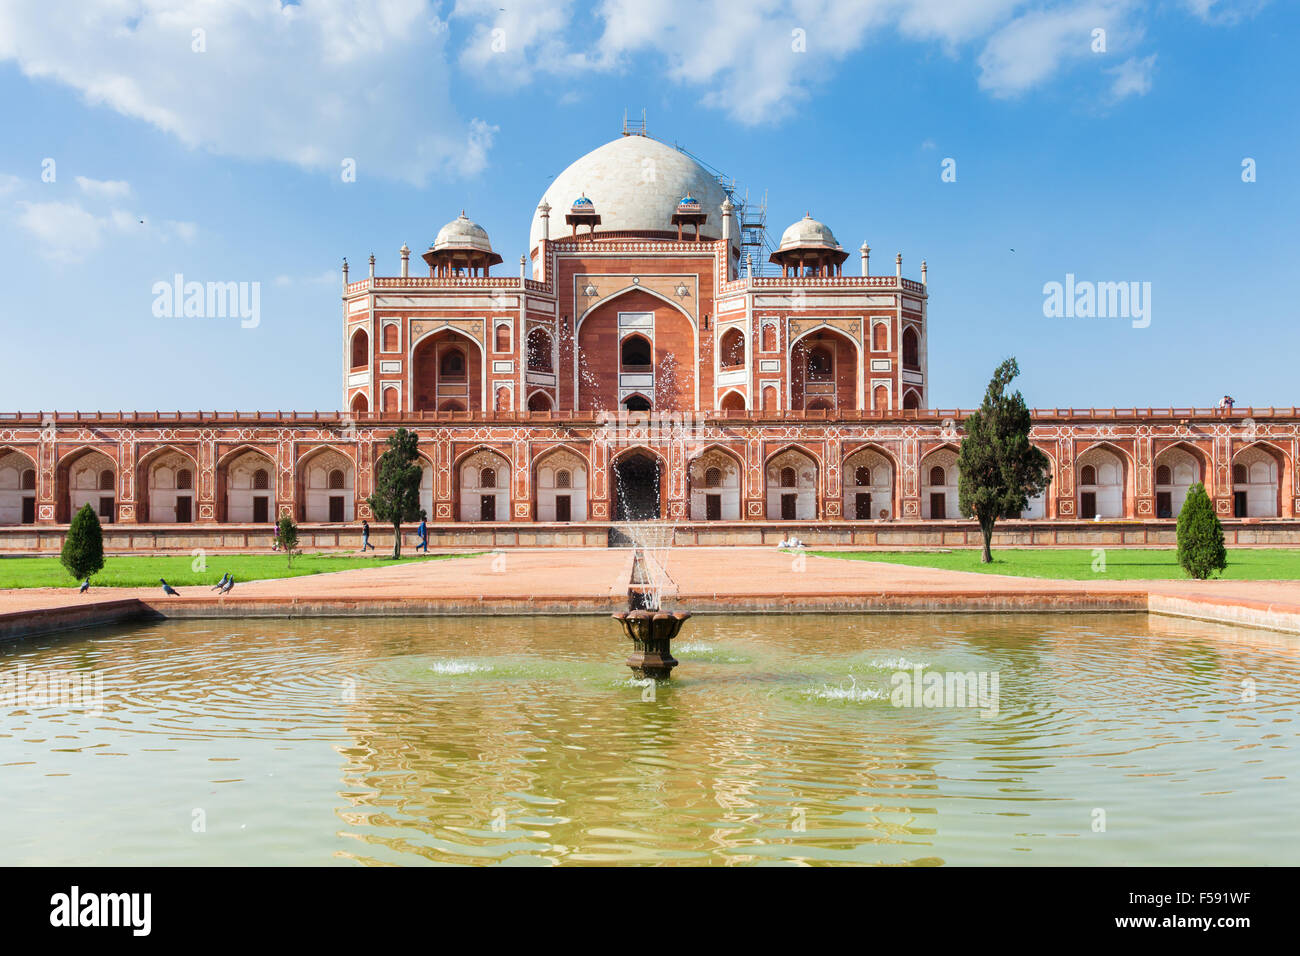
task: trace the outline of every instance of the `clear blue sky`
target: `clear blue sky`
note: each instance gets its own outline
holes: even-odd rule
[[[87,2],[75,17],[40,2],[9,0],[0,11],[0,255],[8,269],[1,310],[0,409],[330,409],[338,407],[341,340],[338,263],[346,255],[357,278],[373,250],[380,274],[396,274],[403,241],[418,253],[461,208],[486,227],[510,274],[525,248],[533,208],[550,179],[576,157],[618,135],[623,113],[646,110],[652,135],[681,144],[769,199],[769,227],[776,233],[807,210],[830,225],[847,250],[871,243],[874,272],[889,272],[899,251],[908,277],[929,260],[931,404],[943,407],[977,404],[994,364],[1014,353],[1031,406],[1212,405],[1226,390],[1242,404],[1300,405],[1300,238],[1295,165],[1300,136],[1296,51],[1300,14],[1296,4],[1184,0],[1032,3],[1013,0],[827,0],[793,5],[607,2],[596,6],[550,0],[457,3],[231,0],[216,13],[198,0]],[[1046,319],[1042,286],[1070,273],[1087,280],[1151,282],[1151,325],[1140,330],[1124,319]],[[244,330],[237,319],[156,318],[152,285],[178,273],[193,281],[261,282],[261,325]],[[956,182],[940,181],[944,159],[956,160]],[[1244,158],[1256,160],[1257,181],[1242,182]],[[342,182],[341,163],[356,160],[356,182]],[[1106,51],[1093,51],[1095,28],[1105,29]],[[41,181],[44,160],[54,159],[54,182]]]

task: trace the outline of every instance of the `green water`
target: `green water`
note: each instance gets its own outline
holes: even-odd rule
[[[1295,638],[1135,615],[1005,616],[698,616],[689,621],[673,649],[681,663],[671,684],[649,690],[631,681],[622,661],[630,649],[608,618],[513,618],[196,621],[85,631],[0,647],[0,674],[101,673],[102,713],[8,698],[0,710],[0,864],[1045,864],[1288,864],[1298,859],[1300,659]],[[997,674],[997,716],[966,706],[896,707],[890,699],[892,675],[935,672]]]

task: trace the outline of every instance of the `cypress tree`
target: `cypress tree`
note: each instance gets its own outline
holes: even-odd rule
[[[62,547],[60,561],[76,580],[81,581],[100,571],[104,565],[102,530],[98,517],[91,505],[85,504],[73,517]]]
[[[991,563],[991,538],[997,519],[1019,517],[1031,497],[1045,491],[1050,481],[1050,464],[1045,454],[1030,443],[1029,432],[1032,424],[1026,404],[1020,392],[1006,393],[1006,387],[1020,372],[1013,356],[1000,364],[991,379],[981,406],[966,419],[958,460],[959,472],[959,506],[962,516],[978,518],[983,538],[982,563]]]
[[[422,472],[417,453],[418,441],[417,436],[404,428],[400,428],[387,439],[387,449],[377,464],[374,492],[366,500],[377,521],[391,522],[394,532],[393,559],[399,558],[401,543],[400,528],[402,521],[415,521],[422,516],[419,497]]]
[[[1204,580],[1214,571],[1223,571],[1227,565],[1224,530],[1214,511],[1212,503],[1202,482],[1197,482],[1190,487],[1177,521],[1178,562],[1191,577]]]

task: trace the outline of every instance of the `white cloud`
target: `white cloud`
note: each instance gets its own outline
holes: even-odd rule
[[[996,98],[1013,98],[1039,88],[1070,70],[1088,70],[1113,99],[1150,90],[1154,51],[1138,49],[1144,40],[1143,20],[1162,7],[1154,0],[748,0],[743,4],[722,0],[603,0],[592,12],[577,13],[571,0],[534,0],[525,16],[495,0],[458,0],[451,17],[473,24],[458,61],[467,72],[494,83],[524,84],[539,73],[570,78],[615,71],[646,71],[700,91],[701,100],[748,124],[780,119],[798,108],[816,85],[831,81],[840,63],[850,56],[870,56],[870,46],[897,42],[898,37],[937,45],[950,57],[975,49],[979,87]],[[1179,0],[1190,14],[1212,21],[1260,8],[1268,0]],[[1106,52],[1093,51],[1094,29],[1106,30]]]
[[[131,192],[129,183],[121,180],[96,180],[78,175],[74,179],[84,193],[99,198],[118,198],[127,196]]]
[[[1182,5],[1193,15],[1207,23],[1219,25],[1231,25],[1253,16],[1265,7],[1271,0],[1182,0]]]
[[[101,244],[103,234],[110,224],[110,219],[95,216],[76,203],[60,201],[42,202],[19,201],[16,223],[35,240],[43,255],[57,261],[79,261]]]
[[[1152,87],[1152,76],[1157,55],[1152,54],[1143,58],[1131,57],[1118,67],[1108,71],[1116,77],[1111,88],[1111,95],[1116,101],[1131,95],[1145,95]]]
[[[1050,79],[1066,65],[1089,59],[1102,60],[1114,52],[1120,44],[1130,45],[1137,28],[1125,29],[1125,17],[1129,4],[1121,0],[1102,1],[1026,12],[998,29],[988,41],[978,60],[980,68],[979,86],[996,97],[1011,97],[1020,95]],[[1106,30],[1107,55],[1093,51],[1093,32],[1096,28]]]
[[[190,242],[197,236],[197,226],[190,222],[164,220],[156,224],[148,219],[120,209],[114,209],[106,215],[96,215],[77,202],[69,201],[34,202],[21,200],[16,203],[17,213],[13,222],[34,240],[41,255],[55,262],[79,262],[101,246],[106,235],[113,233],[123,237],[145,239],[166,243],[175,240]]]
[[[479,126],[456,115],[445,52],[446,27],[426,0],[305,0],[295,5],[266,0],[97,0],[66,8],[40,0],[8,0],[0,5],[0,62],[13,60],[27,77],[60,83],[79,91],[88,103],[109,108],[173,134],[185,145],[252,160],[280,160],[337,175],[345,159],[355,159],[358,177],[377,176],[422,182],[435,174],[472,174],[482,168],[492,139]]]
[[[15,192],[22,186],[22,179],[16,175],[4,173],[0,173],[0,196],[5,196]]]

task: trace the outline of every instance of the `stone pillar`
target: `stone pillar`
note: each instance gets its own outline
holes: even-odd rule
[[[112,457],[116,458],[117,468],[116,513],[113,520],[119,524],[131,524],[138,523],[136,488],[137,448],[133,438],[124,441],[119,432],[116,450]]]
[[[196,521],[201,524],[213,524],[217,522],[217,507],[218,487],[216,459],[215,432],[206,429],[201,433],[198,449],[198,462],[196,516]]]
[[[923,286],[927,285],[927,262],[923,258],[921,266],[921,281]]]
[[[400,249],[401,263],[401,269],[400,274],[402,278],[409,278],[410,250],[405,241]]]
[[[375,257],[372,253],[369,257],[369,277],[372,281],[375,277]]]
[[[901,280],[902,276],[902,257],[900,252],[896,256],[896,278]]]
[[[742,485],[744,492],[742,502],[742,520],[763,521],[766,517],[766,480],[764,466],[764,447],[762,441],[751,434],[746,441],[745,479]]]
[[[823,445],[824,467],[824,478],[822,482],[822,507],[818,513],[823,519],[838,520],[843,517],[842,510],[843,496],[841,482],[841,442],[837,439],[830,439]]]
[[[36,512],[37,524],[47,525],[55,523],[57,514],[56,493],[57,489],[56,450],[57,431],[54,416],[49,414],[43,416],[36,456],[37,483]]]

